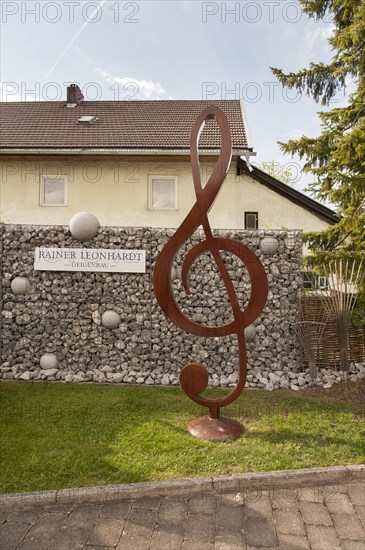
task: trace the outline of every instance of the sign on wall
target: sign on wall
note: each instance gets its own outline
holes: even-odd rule
[[[146,254],[145,250],[99,249],[75,248],[54,248],[36,247],[35,252],[34,269],[41,271],[76,271],[99,272],[136,273],[145,273],[146,269]]]

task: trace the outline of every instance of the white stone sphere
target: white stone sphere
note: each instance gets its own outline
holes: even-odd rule
[[[252,340],[254,339],[256,334],[256,330],[254,325],[248,325],[250,326],[246,327],[244,331],[246,340]]]
[[[23,295],[27,293],[30,287],[30,283],[27,277],[16,277],[12,280],[11,285],[11,289],[14,295]]]
[[[45,370],[58,368],[58,360],[56,355],[54,354],[45,354],[41,356],[40,360],[40,364],[41,368]]]
[[[87,212],[79,212],[72,217],[69,223],[70,230],[73,237],[81,241],[86,241],[90,240],[96,236],[98,232],[100,225],[99,221],[93,213]]]
[[[269,255],[273,255],[277,252],[279,245],[279,241],[275,237],[267,236],[262,239],[260,243],[260,248],[263,253]]]
[[[111,328],[116,328],[120,325],[121,321],[120,315],[116,312],[112,310],[108,310],[103,313],[103,314],[101,318],[101,321],[104,327]]]

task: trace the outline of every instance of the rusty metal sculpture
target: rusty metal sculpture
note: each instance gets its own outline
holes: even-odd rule
[[[207,337],[220,337],[232,334],[237,334],[239,357],[239,377],[236,387],[228,394],[219,398],[210,398],[199,395],[208,387],[208,372],[200,363],[192,362],[182,369],[180,375],[180,384],[183,390],[194,402],[209,408],[209,415],[194,419],[187,428],[194,436],[213,441],[235,439],[242,434],[243,428],[237,421],[220,415],[220,408],[233,402],[241,393],[245,386],[247,371],[247,356],[244,331],[260,314],[266,302],[268,287],[266,274],[263,266],[255,253],[241,243],[225,238],[214,237],[208,219],[208,214],[227,174],[230,164],[232,152],[230,127],[226,116],[218,107],[212,106],[202,112],[193,125],[190,142],[190,151],[194,184],[196,196],[196,202],[180,226],[161,251],[156,262],[153,279],[154,291],[159,305],[169,319],[182,330],[198,336]],[[189,293],[189,271],[195,260],[202,254],[210,252],[213,257],[226,288],[233,314],[233,322],[220,326],[211,326],[198,324],[184,315],[175,301],[171,285],[170,275],[174,259],[179,250],[200,225],[204,229],[205,239],[193,246],[184,258],[182,269],[182,281],[185,291]],[[199,139],[206,120],[215,117],[221,133],[221,145],[220,154],[214,170],[203,189],[201,182],[199,156]],[[249,302],[245,310],[241,310],[234,288],[221,255],[220,251],[230,252],[239,258],[246,266],[251,282],[251,293]]]

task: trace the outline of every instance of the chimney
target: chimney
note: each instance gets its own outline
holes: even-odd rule
[[[71,85],[67,87],[67,102],[66,106],[69,107],[75,107],[84,100],[84,97],[78,85],[75,84],[71,84]]]

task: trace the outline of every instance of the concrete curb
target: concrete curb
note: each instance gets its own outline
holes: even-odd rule
[[[223,476],[152,482],[146,482],[131,484],[91,487],[9,494],[0,494],[0,509],[22,505],[46,504],[72,502],[90,502],[120,500],[126,499],[131,500],[146,498],[189,495],[199,493],[221,494],[225,492],[244,492],[250,490],[265,490],[285,488],[295,488],[305,486],[312,486],[337,484],[365,478],[365,464],[340,467],[314,468],[295,470],[276,471],[272,472],[239,474],[231,476]]]

